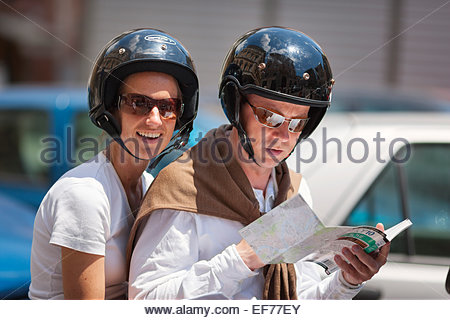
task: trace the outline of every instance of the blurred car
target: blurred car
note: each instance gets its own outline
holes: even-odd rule
[[[0,194],[0,292],[0,299],[17,299],[26,298],[30,279],[30,267],[31,237],[33,230],[35,211],[32,207],[23,204],[15,200]]]
[[[69,169],[87,160],[105,147],[108,137],[92,124],[88,116],[87,89],[37,87],[20,86],[0,89],[0,164],[0,298],[25,298],[30,280],[30,257],[34,219],[35,213],[46,192],[55,181]],[[194,129],[186,149],[196,143],[209,129],[222,123],[222,118],[213,115],[204,110],[194,122]],[[151,173],[155,174],[182,152],[165,156]]]
[[[336,108],[342,112],[329,112],[311,137],[300,144],[293,155],[288,160],[288,165],[303,174],[311,190],[314,210],[326,225],[374,225],[381,221],[387,229],[406,218],[412,219],[413,226],[393,240],[388,262],[373,279],[368,282],[357,298],[364,299],[450,299],[450,295],[445,291],[445,281],[450,263],[450,114],[448,105],[440,104],[439,111],[416,108],[412,111],[407,111],[408,101],[403,98],[403,107],[394,99],[385,96],[376,100],[382,105],[359,109],[355,106],[351,108]],[[421,107],[436,106],[432,100]],[[369,97],[364,98],[367,105],[374,103]]]
[[[9,196],[37,208],[49,187],[66,171],[80,162],[74,155],[81,146],[80,139],[87,136],[96,138],[100,136],[100,130],[91,124],[87,114],[87,99],[86,90],[76,89],[33,87],[14,87],[3,89],[0,93],[0,153],[0,191]],[[86,157],[90,155],[82,155]]]

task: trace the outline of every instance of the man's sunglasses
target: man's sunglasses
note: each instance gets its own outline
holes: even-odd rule
[[[272,111],[262,107],[255,107],[245,98],[246,101],[252,109],[253,112],[257,121],[263,125],[270,128],[276,128],[281,126],[285,122],[283,121],[288,121],[288,130],[293,133],[298,133],[302,131],[305,127],[309,119],[310,118],[295,118],[291,119]]]
[[[175,98],[159,99],[153,99],[145,95],[138,94],[134,93],[128,93],[119,95],[119,101],[118,105],[120,109],[127,113],[137,115],[148,115],[155,106],[157,107],[160,115],[163,119],[174,119],[178,116],[182,114],[183,110],[183,105],[180,99]]]

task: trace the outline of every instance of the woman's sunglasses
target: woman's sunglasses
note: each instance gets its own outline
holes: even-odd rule
[[[310,118],[292,118],[294,119],[287,118],[277,113],[262,107],[256,107],[251,104],[247,99],[245,99],[248,104],[251,107],[257,121],[263,125],[270,128],[276,128],[281,126],[285,122],[283,121],[288,121],[288,130],[293,133],[298,133],[302,131],[305,127],[309,119]]]
[[[181,115],[183,111],[183,105],[180,99],[175,98],[159,99],[153,99],[147,96],[139,94],[133,93],[128,93],[119,95],[119,101],[118,105],[120,109],[127,113],[137,115],[148,115],[155,106],[157,107],[160,115],[163,119],[175,119],[177,115]]]

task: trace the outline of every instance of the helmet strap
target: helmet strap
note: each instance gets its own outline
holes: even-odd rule
[[[249,157],[249,159],[253,160],[253,162],[259,166],[254,157],[254,151],[251,142],[242,126],[240,122],[234,121],[236,122],[232,123],[233,125],[237,130],[241,145],[243,148],[247,153]]]
[[[226,83],[222,86],[220,95],[222,102],[222,104],[226,106],[225,113],[227,117],[231,123],[237,130],[241,145],[251,159],[259,166],[254,157],[254,151],[250,140],[240,121],[241,95],[237,83],[232,79]]]
[[[135,158],[139,160],[149,160],[147,159],[143,159],[136,156],[127,148],[122,139],[120,136],[120,126],[114,117],[110,112],[106,111],[104,111],[96,120],[97,123],[99,127],[106,131],[113,139],[115,141],[129,154]]]
[[[192,131],[193,125],[193,121],[192,121],[188,123],[177,132],[177,134],[172,137],[171,140],[173,143],[166,147],[159,155],[152,159],[150,164],[148,168],[149,171],[153,170],[159,163],[165,155],[166,155],[174,150],[177,150],[187,145],[189,138],[190,132]]]

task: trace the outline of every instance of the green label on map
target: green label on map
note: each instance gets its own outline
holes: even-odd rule
[[[343,235],[339,238],[346,237],[350,237],[361,240],[362,241],[368,244],[368,247],[367,247],[363,250],[367,253],[369,253],[379,248],[378,247],[376,244],[376,241],[372,238],[364,234],[360,233],[348,233]]]

